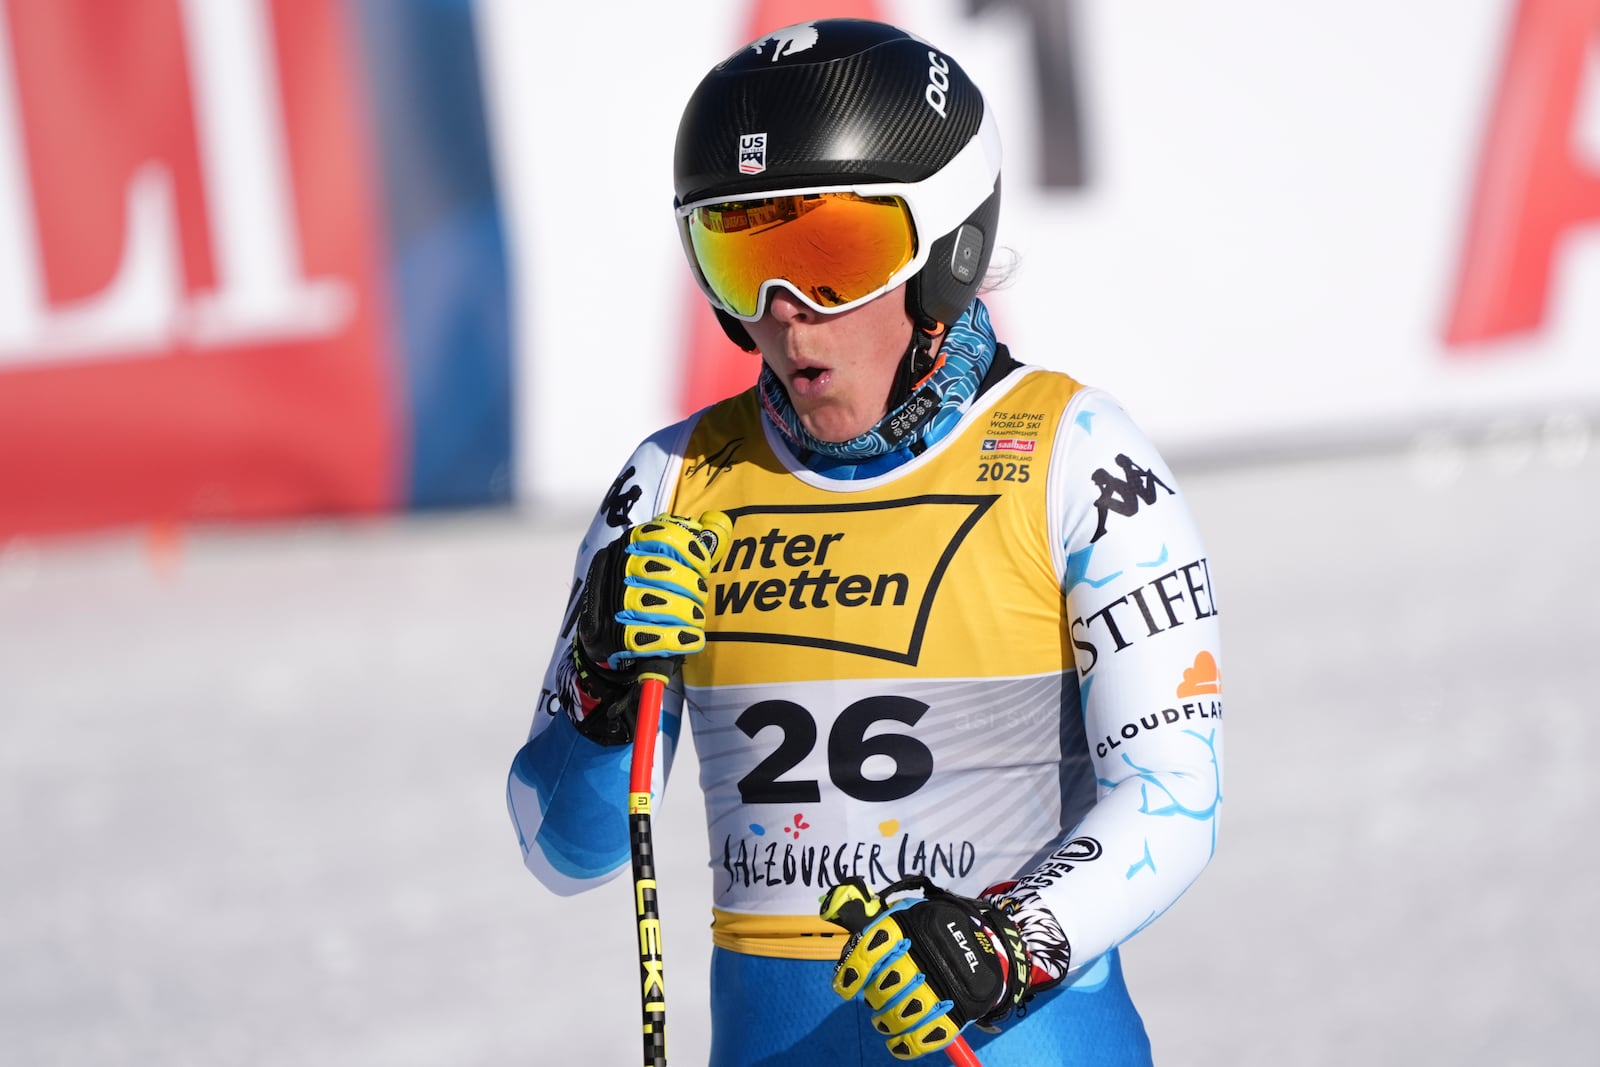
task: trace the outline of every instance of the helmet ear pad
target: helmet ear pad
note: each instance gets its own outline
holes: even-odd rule
[[[1001,182],[997,174],[993,192],[969,215],[964,224],[935,240],[926,264],[907,284],[907,308],[920,325],[935,323],[948,325],[956,321],[972,302],[982,284],[992,256],[1000,204]],[[982,242],[975,251],[969,247],[962,250],[967,267],[967,281],[956,275],[953,260],[960,236],[967,227],[972,227]]]
[[[757,346],[741,321],[719,308],[712,308],[723,331],[732,342],[746,352],[752,353],[757,350]]]

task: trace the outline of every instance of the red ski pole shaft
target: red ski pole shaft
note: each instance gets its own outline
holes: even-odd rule
[[[664,973],[651,818],[654,759],[665,688],[669,680],[668,659],[648,658],[638,661],[639,696],[629,780],[630,845],[639,949],[644,1067],[666,1067],[665,1004]],[[709,512],[700,519],[707,526],[695,535],[712,564],[716,563],[721,538],[731,531],[731,519],[719,512]]]
[[[650,669],[654,664],[647,663],[640,677],[640,693],[629,782],[629,816],[635,911],[639,948],[644,1067],[666,1067],[664,974],[651,819],[651,790],[656,742],[666,677]]]
[[[641,674],[641,689],[630,774],[630,843],[633,863],[634,895],[639,935],[644,1054],[645,1067],[666,1067],[664,977],[658,903],[655,878],[651,818],[651,791],[655,745],[666,678],[656,673]],[[983,1067],[964,1037],[959,1036],[945,1050],[955,1067]]]
[[[945,1048],[950,1061],[958,1067],[982,1067],[981,1062],[963,1036],[959,1036]]]

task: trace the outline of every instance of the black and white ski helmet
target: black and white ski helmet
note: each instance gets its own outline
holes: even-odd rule
[[[956,210],[944,232],[916,235],[932,246],[923,267],[906,283],[907,307],[914,321],[924,325],[954,322],[976,296],[992,255],[1000,201],[1000,146],[997,124],[977,86],[953,59],[924,40],[892,25],[861,19],[825,19],[788,26],[748,43],[716,66],[702,79],[685,107],[677,133],[674,160],[675,204],[745,199],[782,190],[847,185],[927,183],[948,192],[960,171]],[[739,149],[752,134],[763,134],[761,169],[755,173]],[[717,309],[723,327],[736,342],[753,349],[740,321]]]

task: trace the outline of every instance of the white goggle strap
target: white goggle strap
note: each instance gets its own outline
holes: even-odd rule
[[[998,125],[987,107],[977,133],[945,167],[922,182],[810,187],[754,193],[744,199],[762,199],[846,191],[865,197],[899,196],[908,205],[916,232],[917,250],[912,260],[875,291],[841,305],[822,307],[784,278],[770,278],[758,290],[755,315],[743,315],[727,307],[711,288],[699,266],[691,240],[688,219],[695,209],[741,198],[725,195],[697,201],[675,208],[679,235],[696,281],[707,299],[718,309],[745,323],[760,320],[773,287],[782,287],[820,314],[835,314],[854,308],[899,285],[926,265],[933,241],[962,224],[974,208],[991,194],[1001,166],[1001,146]]]

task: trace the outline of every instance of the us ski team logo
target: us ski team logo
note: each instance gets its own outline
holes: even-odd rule
[[[738,166],[741,174],[757,174],[766,170],[766,132],[740,135],[738,153]]]

